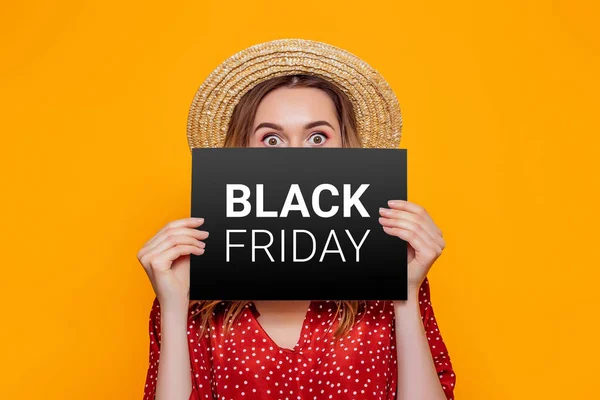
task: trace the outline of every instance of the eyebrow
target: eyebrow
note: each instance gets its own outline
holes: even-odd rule
[[[279,131],[283,131],[283,127],[280,125],[268,122],[264,122],[260,124],[255,128],[255,132],[259,129],[264,127],[274,129]],[[334,128],[331,124],[326,121],[322,120],[318,120],[320,121],[316,121],[306,124],[308,125],[305,125],[304,129],[310,129],[315,127],[324,125],[328,126],[332,129],[335,129]]]
[[[283,131],[283,127],[280,125],[275,124],[273,123],[265,122],[260,124],[256,127],[254,132],[255,132],[259,129],[264,127],[269,128],[271,128],[279,131]]]
[[[322,120],[318,120],[320,121],[315,121],[305,125],[305,129],[310,129],[314,127],[319,126],[325,125],[330,127],[331,129],[335,129],[334,128],[331,124],[326,121]]]

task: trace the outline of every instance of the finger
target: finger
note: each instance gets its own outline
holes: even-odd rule
[[[407,220],[411,222],[415,223],[421,226],[438,245],[443,248],[445,247],[445,242],[440,234],[441,232],[437,226],[433,222],[418,215],[407,211],[396,210],[394,209],[380,208],[379,210],[381,217],[402,220]]]
[[[181,235],[188,236],[195,238],[199,240],[205,240],[210,234],[206,231],[201,231],[196,229],[188,228],[171,228],[166,230],[158,237],[156,241],[151,248],[158,246],[162,242],[168,238],[172,236],[177,236]]]
[[[393,228],[398,228],[412,232],[418,236],[427,246],[437,253],[441,253],[441,248],[436,242],[429,234],[421,225],[407,220],[401,219],[392,219],[380,217],[379,221],[384,227]]]
[[[163,272],[169,269],[174,261],[181,256],[186,255],[193,254],[200,255],[204,253],[204,249],[202,249],[196,246],[184,245],[177,245],[157,255],[153,258],[151,262],[151,266],[154,272]]]
[[[167,237],[154,248],[150,252],[149,254],[158,253],[162,252],[176,245],[180,245],[185,244],[197,246],[201,248],[205,248],[206,244],[200,240],[196,238],[186,235],[172,235]]]
[[[155,242],[157,237],[159,236],[168,229],[173,228],[178,228],[185,227],[190,228],[197,227],[201,226],[204,222],[204,218],[195,218],[191,217],[189,218],[185,218],[171,221],[164,226],[149,240],[143,245],[145,246],[151,245]]]
[[[435,224],[433,220],[426,210],[423,207],[411,202],[404,200],[388,200],[388,206],[393,209],[406,211],[420,216],[426,220],[434,226],[438,232],[439,236],[443,236],[442,232]]]
[[[181,235],[188,236],[195,238],[199,240],[205,240],[209,235],[208,231],[203,231],[192,228],[187,228],[170,228],[164,231],[159,235],[156,236],[154,242],[146,246],[142,254],[146,253],[157,247],[161,243],[168,238],[172,236],[177,236]]]
[[[163,235],[167,231],[171,229],[184,228],[196,228],[200,226],[204,223],[204,218],[186,218],[182,219],[171,221],[164,226],[144,245],[147,246],[152,246],[156,243],[157,239]]]
[[[421,255],[427,259],[436,259],[436,253],[415,233],[411,231],[400,228],[395,228],[383,226],[383,230],[389,235],[398,237],[408,242],[415,252]]]
[[[406,219],[418,224],[422,225],[424,229],[428,230],[430,234],[434,233],[438,235],[442,232],[441,231],[430,218],[423,217],[419,215],[412,212],[401,210],[385,208],[379,208],[380,215],[386,218]]]
[[[142,257],[141,261],[143,265],[149,265],[149,260],[151,260],[158,255],[176,246],[181,245],[186,245],[195,246],[201,249],[204,249],[206,245],[202,242],[192,237],[184,235],[177,235],[175,236],[170,236],[163,241],[150,251]]]

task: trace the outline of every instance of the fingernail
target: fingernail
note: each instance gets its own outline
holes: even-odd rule
[[[198,222],[203,222],[204,220],[204,218],[195,217],[194,220]]]
[[[384,215],[390,214],[388,213],[392,210],[390,210],[386,208],[380,207],[382,208],[379,208],[380,213]]]

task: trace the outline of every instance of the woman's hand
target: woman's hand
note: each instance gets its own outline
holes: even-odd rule
[[[206,244],[202,241],[208,237],[208,232],[195,229],[203,224],[204,218],[185,218],[178,220],[172,221],[167,224],[138,251],[137,257],[144,268],[150,280],[161,307],[170,305],[187,307],[189,303],[189,292],[190,254],[202,255]]]
[[[425,278],[432,265],[441,254],[446,245],[441,231],[435,224],[425,209],[419,205],[403,200],[392,200],[387,203],[390,208],[380,208],[381,217],[379,221],[387,234],[401,238],[407,242],[408,260],[408,280],[409,290],[417,290]]]

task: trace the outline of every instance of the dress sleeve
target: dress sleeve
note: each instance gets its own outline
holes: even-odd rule
[[[448,400],[454,399],[454,390],[456,378],[447,348],[443,340],[437,323],[435,318],[433,309],[431,304],[429,282],[426,277],[420,288],[419,301],[422,320],[434,363],[444,392]]]
[[[157,299],[155,298],[150,312],[149,327],[149,362],[147,372],[143,400],[154,400],[156,392],[156,388],[160,345],[160,307]]]
[[[149,361],[144,392],[143,400],[155,400],[158,368],[160,351],[161,329],[160,306],[156,297],[155,296],[150,313],[149,326]],[[192,389],[189,400],[201,400],[201,397],[195,379],[197,375],[192,369],[191,373]],[[205,397],[210,398],[207,394]],[[210,397],[212,399],[212,393]]]

